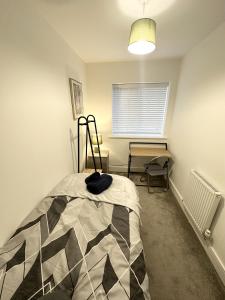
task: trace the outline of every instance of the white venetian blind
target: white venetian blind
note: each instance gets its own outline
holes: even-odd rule
[[[113,84],[112,107],[112,134],[115,136],[158,136],[162,136],[164,132],[164,127],[167,109],[168,88],[169,84],[167,83],[135,83],[133,84]]]

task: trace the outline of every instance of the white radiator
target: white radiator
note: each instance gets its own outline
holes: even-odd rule
[[[187,212],[196,226],[200,233],[204,235],[205,238],[210,238],[211,234],[210,227],[214,216],[221,198],[221,194],[217,191],[198,173],[194,170],[192,170],[190,175],[190,179],[188,189],[188,194],[184,202],[184,206]]]

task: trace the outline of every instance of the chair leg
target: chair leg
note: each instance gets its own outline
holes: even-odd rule
[[[167,188],[169,191],[169,176],[167,174]]]
[[[164,188],[164,192],[168,191],[169,189],[169,178],[168,169],[166,175],[162,176],[164,177],[165,184]]]

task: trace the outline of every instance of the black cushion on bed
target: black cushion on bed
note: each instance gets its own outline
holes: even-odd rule
[[[40,300],[71,300],[71,298],[66,294],[65,293],[65,292],[58,290],[59,291],[54,291],[50,293],[49,293],[46,295],[39,298],[37,299]]]
[[[86,176],[85,183],[88,184],[90,182],[92,182],[98,179],[100,179],[100,175],[101,176],[99,172],[95,172],[93,173],[87,177]]]
[[[88,191],[94,194],[99,194],[103,192],[104,190],[108,189],[111,184],[113,180],[112,176],[111,176],[107,174],[101,174],[100,177],[96,179],[91,181],[92,182],[87,183],[87,187]]]

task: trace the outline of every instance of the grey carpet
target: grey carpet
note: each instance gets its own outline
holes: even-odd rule
[[[225,295],[213,268],[200,243],[173,196],[171,192],[161,193],[149,194],[146,187],[136,187],[138,188],[142,209],[141,217],[142,221],[141,233],[143,241],[146,258],[147,269],[150,279],[150,289],[152,300],[219,300],[225,299]]]
[[[147,184],[147,177],[144,173],[136,172],[132,172],[130,175],[130,179],[137,185],[139,185],[146,186]],[[123,173],[123,176],[127,176],[127,174],[125,173]]]
[[[147,186],[147,175],[145,173],[141,172],[131,172],[129,178],[134,182],[136,186]],[[166,182],[164,181],[162,176],[155,176],[154,179],[154,190],[157,190],[157,187],[158,186],[166,186]],[[127,173],[123,172],[119,173],[116,173],[122,175],[126,177],[127,177]],[[160,191],[161,191],[161,187],[160,189],[158,189]]]

